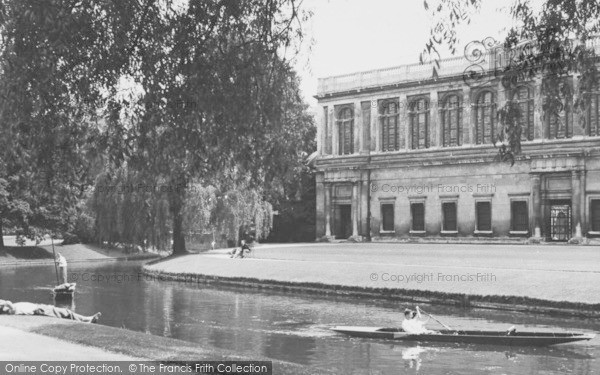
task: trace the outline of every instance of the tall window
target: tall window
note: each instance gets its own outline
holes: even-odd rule
[[[456,202],[442,202],[443,223],[442,230],[445,231],[457,231],[457,213]]]
[[[414,100],[410,103],[409,110],[410,127],[411,147],[413,149],[421,149],[429,147],[429,101],[425,98],[419,98]]]
[[[460,97],[455,94],[453,94],[446,97],[444,101],[441,116],[442,114],[442,129],[443,145],[444,147],[459,146],[462,144],[461,137],[462,139],[462,105]]]
[[[412,222],[411,231],[425,231],[425,210],[424,203],[411,203],[411,214]]]
[[[482,201],[480,202],[476,202],[476,215],[477,223],[476,221],[478,231],[492,231],[491,222],[491,202],[487,201]]]
[[[476,143],[481,144],[492,143],[494,140],[495,116],[495,94],[490,91],[484,91],[477,96],[475,107],[476,137]]]
[[[564,97],[560,97],[560,102],[553,106],[553,110],[552,111],[547,100],[545,103],[544,113],[546,121],[546,138],[551,139],[557,139],[570,138],[572,135],[572,124],[571,115],[572,97],[566,101]],[[570,84],[566,82],[559,84],[563,86]],[[563,87],[560,87],[559,92],[564,92]]]
[[[528,206],[526,201],[511,201],[511,231],[528,232],[529,230],[529,221]]]
[[[382,230],[388,232],[394,231],[394,205],[392,204],[382,204],[381,206],[382,222]]]
[[[337,123],[338,127],[339,137],[338,135],[339,146],[338,150],[340,155],[351,154],[353,153],[354,135],[354,124],[353,111],[350,107],[345,107],[339,111]]]
[[[589,93],[585,96],[587,96],[587,124],[587,134],[590,136],[600,136],[600,92],[595,92]]]
[[[591,200],[590,211],[591,226],[591,230],[596,232],[600,232],[600,199],[593,199],[595,200]]]
[[[521,111],[521,116],[519,120],[519,124],[522,130],[521,136],[521,140],[526,141],[530,141],[534,139],[534,102],[532,89],[527,86],[524,85],[517,87],[513,94],[512,100],[518,104]]]
[[[381,143],[381,151],[395,151],[399,150],[399,118],[398,103],[393,101],[388,101],[383,103],[381,110],[381,132],[382,136]]]

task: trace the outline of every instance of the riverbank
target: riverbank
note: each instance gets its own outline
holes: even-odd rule
[[[110,361],[153,361],[160,362],[183,361],[273,361],[273,374],[296,375],[327,374],[327,372],[298,365],[287,362],[248,356],[243,353],[238,353],[180,340],[96,324],[79,323],[67,320],[35,316],[12,316],[0,315],[0,360],[36,360],[40,361],[53,360],[75,361],[80,360],[91,361],[95,360]]]
[[[63,255],[69,263],[101,261],[134,260],[154,259],[162,256],[155,253],[145,253],[135,254],[127,253],[121,249],[105,248],[96,245],[86,244],[78,244],[66,245],[54,244],[54,251]],[[52,246],[45,243],[37,245],[30,245],[22,246],[6,246],[0,252],[0,267],[7,266],[23,266],[44,265],[53,264],[54,258]]]
[[[589,317],[600,317],[600,252],[597,247],[522,245],[455,245],[359,243],[342,243],[336,244],[317,243],[309,244],[256,247],[250,259],[232,259],[222,250],[163,259],[144,266],[144,272],[150,276],[167,280],[281,290],[308,293],[329,294],[403,301],[414,303],[427,303]]]

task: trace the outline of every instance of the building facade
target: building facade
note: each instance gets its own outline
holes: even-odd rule
[[[554,241],[577,241],[600,235],[600,92],[589,93],[588,113],[582,114],[569,106],[557,116],[543,116],[542,78],[521,82],[509,92],[501,83],[501,77],[488,72],[485,79],[474,84],[464,77],[467,64],[464,58],[442,60],[440,68],[417,64],[320,79],[317,97],[319,105],[317,175],[317,238],[396,239],[456,237],[461,238],[509,237]],[[510,100],[515,101],[521,109],[522,151],[514,165],[496,160],[498,150],[492,143],[498,131],[497,109]],[[577,87],[577,75],[565,78],[565,84]],[[585,117],[585,127],[578,122]]]

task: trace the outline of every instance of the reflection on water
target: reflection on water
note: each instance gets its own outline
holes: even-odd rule
[[[206,344],[251,355],[259,355],[328,369],[345,374],[469,374],[478,373],[531,374],[594,374],[600,370],[596,359],[600,354],[600,340],[545,348],[509,348],[505,347],[399,342],[350,338],[328,330],[332,325],[397,326],[402,318],[403,304],[389,302],[263,293],[245,289],[219,289],[201,285],[147,280],[139,273],[139,263],[106,263],[89,265],[71,265],[70,280],[76,274],[78,286],[73,308],[85,316],[102,310],[102,324]],[[482,310],[463,310],[450,307],[427,306],[426,310],[451,326],[466,329],[506,329],[514,324],[521,330],[567,331],[572,330],[591,332],[600,330],[600,324],[590,320],[558,318]],[[0,298],[51,303],[50,291],[55,282],[53,266],[25,268],[0,268]]]

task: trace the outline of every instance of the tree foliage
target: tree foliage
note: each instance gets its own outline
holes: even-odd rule
[[[38,237],[46,231],[61,231],[70,225],[69,213],[76,204],[85,186],[93,182],[93,176],[90,172],[90,162],[95,160],[96,149],[89,139],[94,136],[98,111],[103,105],[103,91],[117,83],[119,68],[126,53],[127,36],[135,23],[136,7],[130,2],[1,0],[0,5],[0,131],[0,177],[4,182],[5,197],[0,204],[0,223],[18,228],[20,234],[33,238]]]
[[[101,243],[112,246],[119,245],[132,250],[153,248],[162,250],[169,249],[170,231],[168,205],[163,185],[158,184],[152,179],[140,172],[130,169],[127,165],[123,165],[119,168],[105,171],[97,176],[90,202],[90,207],[95,216],[96,240]]]
[[[504,43],[495,47],[502,53],[507,64],[499,73],[504,88],[510,94],[520,82],[537,77],[542,78],[543,110],[544,121],[552,117],[563,122],[560,115],[578,108],[578,123],[585,128],[587,119],[584,114],[590,103],[589,94],[598,90],[597,58],[594,45],[598,43],[596,39],[600,31],[600,3],[594,0],[546,0],[539,9],[535,8],[530,0],[514,0],[508,11],[516,23],[508,32]],[[431,30],[431,35],[422,54],[423,61],[425,56],[432,57],[439,62],[438,46],[446,43],[454,54],[458,41],[456,27],[462,23],[468,23],[480,8],[481,0],[471,0],[457,1],[438,0],[433,6],[426,1],[425,7],[432,10],[436,15],[453,14],[451,18],[435,23]],[[503,127],[494,143],[499,145],[499,158],[514,163],[515,158],[521,151],[520,113],[515,103],[509,100],[498,112],[500,123]],[[579,75],[577,87],[573,87],[567,78],[574,74]]]
[[[205,186],[217,184],[226,170],[238,170],[237,176],[250,176],[249,187],[263,185],[268,171],[274,145],[295,130],[284,120],[285,110],[283,105],[286,87],[295,76],[280,52],[302,33],[296,25],[302,19],[293,0],[246,1],[230,1],[190,2],[181,7],[169,2],[149,5],[147,23],[137,45],[143,53],[133,54],[130,74],[141,94],[132,96],[132,100],[113,100],[111,104],[112,116],[105,133],[106,142],[116,162],[127,160],[132,168],[145,171],[171,186],[187,186],[198,178]],[[186,189],[170,189],[167,197],[172,221],[174,253],[185,252],[184,225]]]
[[[98,164],[106,170],[95,183],[141,183],[170,187],[160,199],[145,193],[138,196],[123,196],[113,193],[108,197],[94,196],[101,238],[113,242],[164,244],[164,227],[151,236],[146,231],[165,218],[170,218],[174,252],[185,252],[184,226],[187,185],[200,180],[203,186],[218,185],[223,171],[237,169],[240,176],[250,176],[248,187],[259,191],[269,178],[269,163],[283,154],[274,149],[295,139],[294,121],[286,118],[286,98],[290,98],[288,85],[296,78],[286,58],[302,38],[302,23],[308,15],[300,11],[295,0],[247,0],[111,2],[54,0],[43,2],[35,0],[1,0],[0,5],[0,31],[2,38],[0,61],[0,144],[2,164],[0,168],[0,223],[21,228],[23,234],[32,236],[46,229],[63,230],[73,227],[77,203],[94,180]],[[116,214],[118,228],[111,228],[110,217]],[[145,218],[140,224],[130,219],[135,215]],[[109,201],[123,207],[108,207]]]

